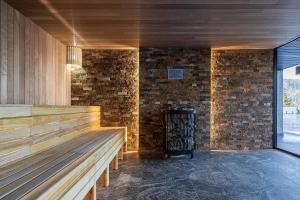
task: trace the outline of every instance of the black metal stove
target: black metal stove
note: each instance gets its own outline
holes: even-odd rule
[[[196,121],[196,110],[190,107],[176,108],[172,107],[165,111],[165,154],[169,157],[172,155],[177,155],[190,154],[192,159],[194,155],[195,143]]]

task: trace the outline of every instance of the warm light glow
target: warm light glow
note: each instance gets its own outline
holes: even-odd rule
[[[214,59],[214,55],[213,51],[215,50],[211,50],[211,59],[210,64],[211,62],[210,84],[210,95],[211,99],[210,104],[210,149],[214,149],[214,143],[216,138],[215,134],[214,125],[215,124],[214,119],[215,110],[214,97],[214,83],[215,85],[214,78],[214,63],[215,65]]]
[[[79,41],[77,41],[80,46],[85,49],[135,49],[139,47],[139,40],[140,36],[139,34],[140,20],[136,20],[135,27],[132,28],[136,31],[133,31],[138,35],[135,35],[138,41],[133,44],[124,44],[120,42],[117,42],[112,39],[105,38],[105,41],[101,41],[101,43],[99,44],[91,44],[74,28],[74,24],[75,18],[73,13],[77,12],[71,7],[69,13],[70,11],[68,18],[65,17],[66,14],[61,10],[57,9],[54,5],[53,1],[49,0],[38,0],[49,12],[67,28],[72,34],[73,35],[75,35],[78,40]],[[70,44],[75,41],[70,41],[67,43],[64,44]],[[140,16],[139,12],[135,15]]]
[[[76,68],[77,68],[77,69],[82,67],[82,51],[79,47],[73,46],[68,46],[67,49],[66,57],[66,61],[67,65],[70,65],[71,67],[71,69]]]
[[[136,68],[137,72],[136,70],[137,76],[137,83],[136,98],[136,102],[138,117],[136,124],[137,123],[137,150],[138,152],[139,150],[139,124],[140,110],[139,105],[140,107],[140,101],[139,96],[140,98],[139,91],[139,62],[140,64],[139,59],[139,49],[137,49],[137,61],[136,65],[138,66]]]
[[[74,34],[75,34],[78,39],[79,39],[80,43],[86,44],[87,43],[84,39],[74,28],[59,12],[52,4],[49,0],[39,0],[39,2],[45,6],[51,14],[63,24],[64,24],[67,29]]]

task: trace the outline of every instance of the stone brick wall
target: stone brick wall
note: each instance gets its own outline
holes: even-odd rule
[[[210,142],[210,55],[210,49],[185,49],[179,48],[165,49],[143,48],[140,51],[140,152],[161,152],[163,147],[163,110],[170,105],[182,106],[189,105],[194,106],[197,111],[197,132],[196,137],[197,147],[203,149],[209,148]],[[167,68],[184,68],[184,80],[168,80],[167,75]]]
[[[210,49],[175,48],[169,49],[142,48],[139,55],[138,50],[83,50],[83,70],[78,69],[72,71],[72,105],[101,105],[102,111],[101,122],[103,126],[128,126],[128,150],[137,150],[140,144],[140,152],[161,152],[163,145],[163,110],[171,105],[181,106],[190,105],[197,109],[197,132],[196,139],[198,149],[259,149],[272,147],[272,122],[273,86],[273,50],[213,50],[211,55]],[[184,80],[167,80],[167,68],[184,68]],[[138,109],[138,100],[141,104]]]
[[[138,68],[138,50],[83,50],[83,69],[72,70],[72,105],[100,105],[102,110],[101,117],[101,126],[128,126],[128,150],[138,150]]]
[[[273,93],[273,50],[220,50],[212,52],[212,58],[211,103],[211,148],[216,149],[251,149],[272,148],[272,115]]]

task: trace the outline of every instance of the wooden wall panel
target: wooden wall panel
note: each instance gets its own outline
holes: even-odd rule
[[[25,50],[25,54],[24,63],[25,61],[24,70],[24,78],[25,76],[24,83],[24,88],[26,92],[25,91],[24,98],[25,98],[25,102],[30,102],[30,94],[29,90],[30,86],[30,68],[29,70],[30,62],[30,48],[29,48]],[[31,46],[30,45],[30,35],[29,28],[28,28],[30,25],[29,19],[24,19],[25,27],[27,27],[24,32],[24,45],[27,47]]]
[[[2,0],[0,0],[0,73],[1,77],[0,84],[0,104],[25,104],[48,105],[70,105],[70,72],[65,61],[65,46],[16,10]]]
[[[0,16],[0,63],[1,69],[0,73],[1,75],[1,79],[0,86],[1,84],[0,91],[0,102],[2,102],[6,103],[7,101],[7,95],[3,95],[6,94],[7,94],[7,4],[1,1],[0,4],[0,11],[1,9]]]
[[[7,6],[8,15],[7,18],[7,61],[7,71],[8,69],[7,76],[7,103],[14,103],[13,94],[14,75],[13,70],[14,72],[13,59],[14,59],[13,50],[14,46],[13,45],[14,41],[13,40],[13,35],[14,30],[13,23],[13,8],[9,6]]]

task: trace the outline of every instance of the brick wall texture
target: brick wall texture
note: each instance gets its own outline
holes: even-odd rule
[[[195,107],[197,111],[197,127],[196,140],[198,149],[205,149],[209,148],[210,142],[210,55],[211,57],[210,49],[185,49],[179,48],[165,49],[143,48],[140,51],[140,152],[161,152],[163,147],[163,112],[169,105],[178,106],[185,106],[190,105]],[[168,80],[167,72],[168,68],[180,68],[184,69],[184,80]]]
[[[138,50],[83,50],[83,69],[72,70],[72,105],[101,105],[101,126],[127,126],[128,130],[128,150],[138,150],[138,91]]]
[[[183,106],[190,105],[195,107],[197,111],[197,127],[196,140],[198,149],[259,149],[272,147],[272,122],[273,86],[273,50],[216,50],[204,49],[182,48],[143,48],[139,50],[83,50],[83,69],[73,70],[72,75],[72,105],[100,105],[102,109],[101,124],[105,126],[128,126],[128,149],[144,152],[161,152],[163,147],[163,112],[169,105]],[[167,80],[167,68],[184,68],[184,80]],[[140,104],[138,110],[138,99]]]
[[[211,95],[211,148],[216,149],[259,149],[272,147],[272,122],[273,86],[273,50],[220,50],[212,52]]]

